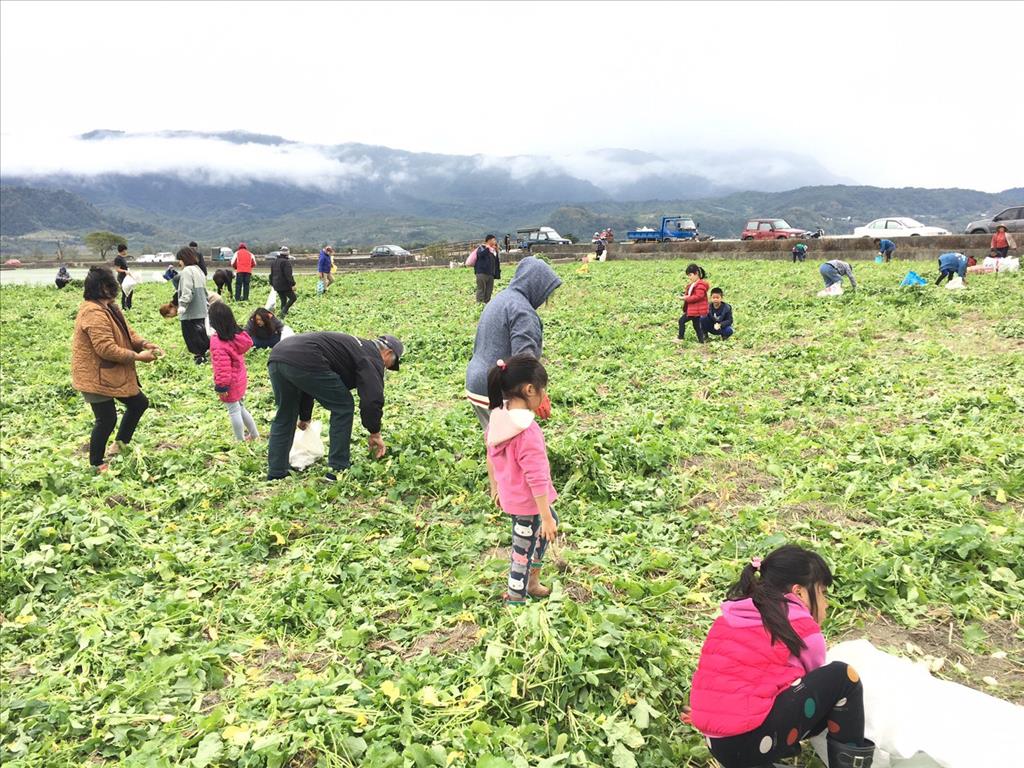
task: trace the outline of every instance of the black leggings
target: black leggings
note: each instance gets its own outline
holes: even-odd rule
[[[685,329],[688,322],[692,322],[699,343],[706,343],[706,335],[701,321],[702,317],[688,317],[684,315],[678,319],[678,339],[683,339],[685,335]]]
[[[828,738],[861,747],[864,739],[863,687],[856,670],[841,662],[833,662],[809,673],[794,682],[777,696],[771,710],[763,723],[751,731],[731,737],[708,739],[711,752],[724,768],[757,768],[770,765],[778,759],[799,754],[799,742],[828,728]]]
[[[97,466],[103,464],[107,444],[116,424],[117,416],[113,399],[91,404],[95,419],[90,438],[89,457],[91,466]],[[142,392],[134,396],[126,398],[115,398],[126,406],[116,438],[120,442],[129,443],[142,415],[149,406],[149,401]]]

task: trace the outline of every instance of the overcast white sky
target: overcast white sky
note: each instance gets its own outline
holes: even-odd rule
[[[619,147],[681,155],[689,151],[728,152],[758,148],[808,154],[835,173],[858,182],[886,186],[966,187],[994,191],[1024,184],[1022,61],[1016,30],[1024,29],[1023,3],[558,3],[305,3],[293,2],[57,3],[4,1],[0,7],[0,148],[4,168],[29,166],[47,152],[47,142],[100,127],[132,131],[245,129],[313,143],[361,142],[411,150],[463,154],[567,154],[584,149]]]

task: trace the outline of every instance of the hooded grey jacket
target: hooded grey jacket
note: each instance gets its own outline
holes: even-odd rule
[[[546,262],[532,256],[524,259],[518,264],[515,274],[508,287],[499,293],[485,307],[479,319],[472,358],[466,371],[466,392],[476,400],[487,401],[487,375],[498,359],[504,359],[520,353],[529,353],[539,359],[542,353],[543,325],[535,309],[543,305],[562,281]]]

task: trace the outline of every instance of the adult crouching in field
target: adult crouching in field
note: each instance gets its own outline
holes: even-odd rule
[[[938,258],[938,265],[940,273],[936,281],[936,286],[940,285],[943,280],[952,280],[953,276],[958,276],[965,281],[969,262],[967,257],[963,254],[955,252],[950,252],[942,254]]]
[[[206,322],[208,311],[208,299],[206,287],[206,276],[198,265],[198,253],[191,247],[184,247],[176,253],[181,270],[179,276],[177,289],[178,319],[180,323],[182,335],[188,350],[193,356],[196,364],[204,364],[209,349],[209,339],[206,329]]]
[[[255,349],[266,348],[273,348],[281,339],[285,324],[270,310],[260,307],[255,310],[248,321],[245,330],[251,338]]]
[[[888,239],[882,239],[876,238],[873,243],[879,248],[879,253],[884,259],[884,263],[889,263],[891,260],[896,249],[896,244],[892,241]]]
[[[852,267],[849,263],[836,259],[823,263],[819,268],[819,272],[823,278],[824,284],[826,290],[831,289],[836,285],[841,285],[843,277],[848,277],[852,289],[856,289],[857,286]]]
[[[495,280],[500,279],[500,263],[498,253],[496,235],[490,234],[486,236],[484,244],[478,247],[475,254],[474,272],[476,280],[476,302],[486,304],[492,299]]]
[[[121,289],[114,274],[108,267],[92,266],[86,276],[82,303],[78,310],[73,333],[71,360],[72,383],[92,409],[95,419],[89,442],[89,462],[99,472],[106,470],[105,456],[107,443],[117,423],[116,409],[113,400],[117,399],[126,406],[116,437],[117,449],[130,442],[142,415],[150,403],[141,390],[135,367],[135,362],[151,362],[164,354],[158,346],[143,339],[128,324],[122,311],[115,305]]]
[[[288,249],[282,247],[277,258],[271,262],[270,283],[280,298],[281,302],[280,318],[284,318],[297,299],[295,288],[296,283],[293,274],[293,268]]]
[[[244,242],[239,244],[238,249],[233,256],[231,264],[235,271],[235,301],[248,301],[249,297],[252,273],[256,263],[255,258]]]
[[[54,282],[57,289],[62,289],[71,282],[72,279],[65,265],[60,265]]]
[[[330,246],[325,246],[320,252],[318,259],[318,278],[323,286],[323,293],[325,293],[334,279],[332,274],[333,262],[333,248]]]
[[[355,404],[350,390],[358,391],[361,422],[369,433],[368,445],[373,458],[381,458],[387,449],[381,435],[384,400],[384,369],[397,371],[405,347],[395,336],[385,335],[373,340],[361,339],[345,333],[315,332],[294,335],[280,341],[271,353],[267,364],[277,411],[271,426],[268,449],[268,481],[283,478],[289,474],[289,455],[297,422],[303,429],[311,417],[314,399],[331,413],[327,481],[336,481],[336,473],[350,467],[350,444]]]
[[[549,265],[532,255],[520,261],[510,285],[484,308],[479,320],[474,344],[473,355],[466,370],[466,396],[483,428],[487,427],[490,413],[487,378],[489,372],[498,359],[507,359],[520,354],[530,354],[540,360],[543,347],[543,325],[537,311],[563,282]],[[544,407],[549,411],[551,406],[547,403]]]
[[[214,271],[213,279],[216,289],[218,295],[223,295],[223,288],[227,288],[228,298],[232,297],[233,291],[233,282],[235,278],[235,274],[233,270],[226,268],[221,268]]]
[[[834,768],[871,768],[875,745],[864,737],[865,718],[862,683],[855,669],[842,662],[826,663],[826,644],[821,629],[827,606],[826,592],[834,578],[821,555],[789,544],[747,564],[730,590],[704,642],[692,682],[689,708],[684,708],[683,721],[696,727],[707,738],[711,754],[725,768],[771,766],[775,760],[800,754],[800,740],[827,730],[828,765]]]

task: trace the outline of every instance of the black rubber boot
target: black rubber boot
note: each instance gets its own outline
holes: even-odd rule
[[[865,738],[863,746],[852,746],[833,739],[830,736],[827,740],[828,768],[872,768],[875,744]]]

